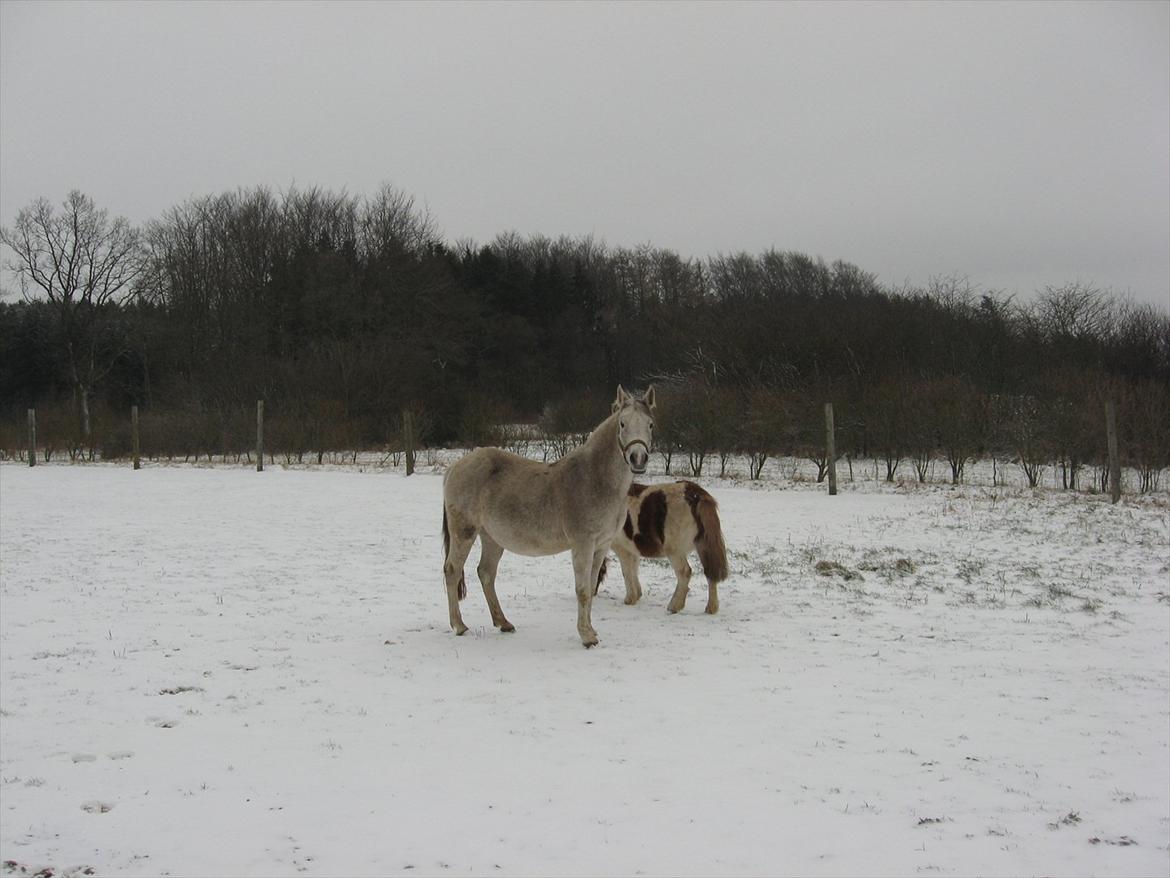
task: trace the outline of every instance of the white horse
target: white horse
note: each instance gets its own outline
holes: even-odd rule
[[[463,567],[477,535],[483,549],[477,570],[494,625],[506,633],[515,628],[504,616],[494,587],[497,567],[504,550],[535,557],[571,551],[578,605],[577,628],[583,644],[588,648],[600,642],[591,622],[591,607],[600,568],[626,516],[626,499],[633,475],[645,473],[652,437],[655,398],[653,386],[640,398],[629,395],[619,386],[611,415],[596,428],[584,444],[553,464],[543,464],[497,448],[477,448],[453,465],[444,477],[443,509],[444,569],[451,626],[458,636],[466,631],[458,603],[467,594]]]

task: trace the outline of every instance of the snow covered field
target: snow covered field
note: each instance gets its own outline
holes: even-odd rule
[[[505,554],[497,587],[516,634],[495,632],[469,562],[468,636],[449,632],[441,572],[439,476],[226,467],[0,466],[0,857],[7,873],[159,875],[1168,875],[1170,867],[1170,507],[1164,494],[1111,506],[1100,496],[978,487],[846,485],[835,499],[808,482],[741,485],[702,479],[719,500],[733,568],[716,617],[703,615],[705,585],[697,574],[683,615],[664,612],[674,579],[665,564],[643,564],[644,602],[626,608],[616,563],[593,612],[601,647],[580,648],[568,556],[532,560]]]

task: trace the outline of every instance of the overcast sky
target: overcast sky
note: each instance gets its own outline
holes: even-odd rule
[[[32,3],[0,2],[0,223],[11,225],[19,209],[40,195],[57,202],[76,187],[113,212],[142,223],[189,197],[266,184],[276,189],[313,184],[361,195],[388,181],[427,205],[448,238],[486,241],[505,229],[551,236],[591,234],[614,246],[650,243],[693,256],[773,247],[854,262],[890,284],[925,283],[931,275],[964,274],[979,286],[1028,295],[1036,288],[1080,279],[1170,309],[1170,3],[650,4]]]

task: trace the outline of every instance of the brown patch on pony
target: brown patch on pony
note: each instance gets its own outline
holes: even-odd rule
[[[628,496],[633,497],[640,497],[642,493],[646,491],[649,486],[636,483],[631,483],[631,484],[628,490]]]
[[[665,525],[667,514],[667,502],[665,494],[661,491],[651,491],[643,498],[638,513],[638,532],[633,540],[641,555],[645,557],[659,557],[662,553],[665,536]]]
[[[699,513],[698,508],[700,502],[705,499],[714,501],[710,494],[701,487],[695,483],[683,480],[682,483],[684,487],[684,498],[689,506],[696,525],[697,531],[695,539],[696,543],[703,538],[705,530],[703,520]]]

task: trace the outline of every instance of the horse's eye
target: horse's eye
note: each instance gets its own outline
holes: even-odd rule
[[[624,421],[619,421],[619,427],[624,430],[626,426]]]
[[[653,430],[655,425],[653,421],[651,421],[649,427],[650,425],[650,429]]]

